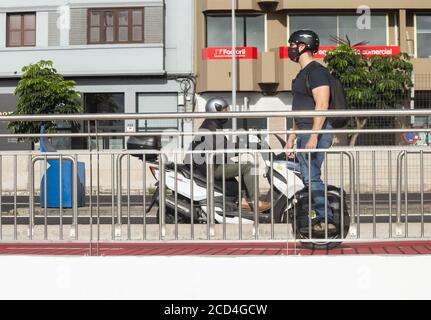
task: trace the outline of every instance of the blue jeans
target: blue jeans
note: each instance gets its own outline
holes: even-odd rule
[[[321,178],[321,168],[325,157],[324,153],[312,152],[310,161],[311,167],[311,177],[309,177],[309,153],[297,153],[297,157],[300,165],[300,170],[303,181],[307,188],[311,186],[312,208],[316,211],[317,217],[317,222],[325,222],[325,186]],[[333,135],[326,133],[319,135],[317,149],[329,149],[332,145]],[[304,149],[309,140],[310,135],[298,135],[297,140],[297,149]],[[329,223],[333,223],[333,212],[329,205],[327,207],[327,215]],[[325,128],[328,129],[332,129],[332,125],[327,124]]]

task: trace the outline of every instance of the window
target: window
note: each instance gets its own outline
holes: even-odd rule
[[[265,22],[264,15],[257,15],[255,16],[240,16],[236,17],[237,33],[237,46],[242,46],[257,47],[260,52],[265,51]],[[232,46],[231,23],[231,16],[206,16],[207,34],[207,47],[227,47]]]
[[[84,113],[91,113],[99,114],[104,113],[116,113],[121,114],[125,112],[124,101],[124,93],[86,93],[84,96]],[[125,128],[124,121],[120,120],[110,120],[106,121],[97,121],[97,129],[98,133],[121,133],[125,132]],[[99,138],[99,149],[122,149],[124,146],[124,139],[121,137],[103,137]],[[95,132],[96,128],[94,122],[91,122],[90,132]],[[91,141],[92,145],[92,149],[96,149],[96,142],[94,138]],[[84,132],[88,132],[88,122],[84,122]],[[85,144],[88,144],[88,140],[86,139]],[[85,145],[85,149],[89,148]]]
[[[17,14],[7,14],[7,47],[13,47],[36,46],[36,13],[21,13]]]
[[[290,18],[290,34],[297,30],[305,29],[309,29],[314,30],[318,33],[320,40],[321,45],[326,46],[335,44],[330,40],[331,35],[337,36],[337,16],[325,16],[321,15],[317,16],[301,15],[291,15]]]
[[[431,109],[431,91],[428,91],[416,90],[414,99],[415,105],[415,109]],[[430,128],[431,126],[431,116],[418,116],[414,117],[414,121],[415,119],[414,125],[415,127],[419,127]]]
[[[178,112],[178,93],[141,93],[137,95],[137,113],[174,113]],[[139,132],[161,131],[170,130],[178,131],[184,129],[184,120],[169,119],[167,120],[138,120],[137,123]],[[174,136],[163,136],[161,142],[163,148],[168,146],[175,149],[184,146],[184,137],[179,138]]]
[[[417,29],[417,56],[420,58],[431,58],[431,15],[416,15]]]
[[[138,102],[138,113],[174,113],[178,112],[178,93],[142,93],[137,96]],[[138,129],[140,132],[145,131],[159,131],[171,129],[178,129],[179,125],[178,120],[138,120]]]
[[[16,109],[18,98],[15,94],[4,94],[0,93],[0,116],[6,116],[12,114]],[[18,143],[18,138],[0,138],[0,151],[23,150],[31,150],[31,144],[26,141]],[[0,122],[0,134],[11,134],[11,130],[7,128],[9,127],[7,122]]]
[[[122,9],[90,9],[88,12],[88,43],[93,44],[131,43],[144,43],[144,8],[138,8]]]
[[[291,34],[294,30],[307,29],[315,30],[318,34],[321,41],[321,45],[326,46],[334,45],[334,41],[331,41],[331,36],[338,36],[345,39],[347,35],[353,44],[363,41],[367,41],[369,45],[387,45],[387,16],[384,14],[371,15],[371,22],[370,29],[359,29],[357,26],[359,15],[290,15],[290,30]]]

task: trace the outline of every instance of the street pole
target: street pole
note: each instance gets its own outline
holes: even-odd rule
[[[237,76],[237,70],[236,47],[236,0],[232,0],[232,107],[232,111],[237,112]],[[232,121],[232,127],[235,132],[237,129],[237,120],[235,117]],[[237,138],[238,137],[234,136],[234,141],[237,142]]]

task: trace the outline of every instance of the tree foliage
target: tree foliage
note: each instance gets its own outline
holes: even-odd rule
[[[17,86],[15,93],[18,97],[17,108],[13,115],[41,115],[64,114],[74,114],[82,112],[82,107],[81,96],[75,89],[75,82],[70,80],[65,80],[62,75],[57,72],[53,65],[53,61],[43,61],[28,65],[22,68],[23,75]],[[15,134],[24,134],[39,133],[42,125],[45,127],[45,132],[50,133],[55,132],[58,124],[54,122],[33,122],[17,121],[9,123],[8,127]],[[80,125],[76,122],[69,122],[74,129]],[[37,142],[39,138],[31,138],[30,141]],[[22,141],[26,139],[18,139]]]
[[[399,108],[406,104],[410,90],[413,86],[412,79],[413,66],[409,61],[409,56],[405,53],[401,53],[394,56],[372,56],[371,59],[357,53],[355,49],[355,45],[350,45],[350,41],[343,41],[337,39],[339,46],[333,50],[329,51],[324,60],[327,65],[330,72],[341,80],[346,90],[349,108],[354,109],[392,109]],[[355,118],[355,122],[356,128],[360,129],[364,128],[369,118]],[[351,139],[351,145],[355,144],[358,135],[354,135]]]

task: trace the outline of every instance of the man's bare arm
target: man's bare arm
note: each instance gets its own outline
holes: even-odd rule
[[[330,95],[330,86],[321,86],[312,90],[312,94],[313,92],[313,96],[315,103],[315,111],[325,111],[329,109]],[[322,129],[326,119],[326,117],[313,117],[313,125],[312,130],[320,130]],[[305,149],[316,149],[318,141],[318,134],[311,134],[310,139]]]
[[[295,143],[296,135],[297,134],[292,133],[290,134],[289,135],[288,140],[285,146],[285,148],[286,150],[293,149]],[[290,152],[286,152],[288,158],[294,158],[294,153]],[[293,130],[297,130],[296,124],[294,122],[293,126]]]

